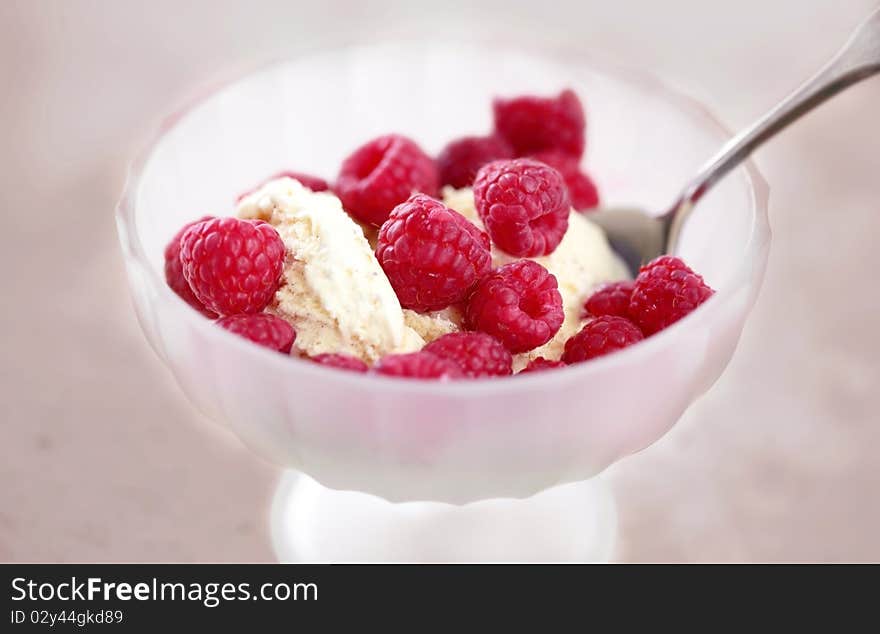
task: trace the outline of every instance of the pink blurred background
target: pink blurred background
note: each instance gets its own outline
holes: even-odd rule
[[[5,223],[2,239],[4,357],[0,425],[0,561],[272,561],[265,515],[279,473],[192,409],[143,337],[130,306],[112,216],[128,162],[158,120],[199,86],[261,60],[290,55],[318,40],[340,42],[416,30],[462,34],[487,29],[517,29],[540,37],[582,42],[593,52],[655,73],[708,103],[732,128],[747,124],[823,63],[875,1],[798,0],[557,2],[411,2],[153,1],[1,1],[0,6],[0,195]],[[771,219],[775,235],[765,284],[738,351],[724,377],[662,441],[608,471],[619,505],[621,532],[616,558],[621,561],[880,560],[880,335],[880,293],[873,278],[880,225],[880,128],[877,124],[880,80],[872,80],[835,99],[758,153],[757,162],[771,186]]]

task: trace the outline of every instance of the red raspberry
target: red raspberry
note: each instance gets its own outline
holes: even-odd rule
[[[215,323],[227,330],[265,347],[284,353],[289,353],[296,338],[296,333],[292,326],[282,318],[266,313],[246,314],[232,315],[221,318]]]
[[[453,303],[463,301],[476,282],[492,268],[488,236],[460,214],[448,208],[438,201],[421,194],[415,194],[410,199],[396,207],[379,232],[376,255],[403,307],[423,312],[443,309]]]
[[[517,374],[536,372],[542,372],[546,370],[561,368],[567,366],[562,360],[555,361],[546,359],[543,357],[537,357],[528,363],[528,365]]]
[[[531,260],[520,260],[497,268],[478,283],[469,300],[466,310],[466,319],[469,327],[489,334],[501,341],[511,353],[525,352],[548,342],[558,331],[564,319],[561,294],[558,289],[556,278],[541,265]]]
[[[244,220],[232,217],[208,220],[190,227],[181,238],[180,258],[184,275],[195,295],[205,306],[221,315],[260,312],[269,303],[278,287],[283,268],[285,247],[276,230],[269,224],[259,220]]]
[[[494,99],[493,106],[496,132],[506,139],[513,147],[518,157],[546,150],[559,150],[577,158],[582,156],[585,145],[585,117],[582,105],[576,94],[570,90],[565,90],[555,97],[545,98],[534,96],[525,96],[509,99]]]
[[[611,315],[623,317],[629,317],[629,305],[634,285],[633,281],[626,280],[602,285],[593,292],[584,305],[585,315],[596,317],[604,315]]]
[[[513,151],[507,142],[497,136],[489,136],[485,137],[471,136],[452,141],[444,148],[438,156],[437,161],[441,185],[450,185],[456,188],[468,187],[472,185],[478,169],[489,162],[500,159],[510,159],[514,157]]]
[[[360,359],[351,355],[335,353],[323,353],[311,357],[312,361],[322,365],[362,373],[368,372],[368,366]]]
[[[599,196],[597,188],[590,176],[581,170],[578,159],[559,151],[544,151],[531,156],[536,160],[540,161],[558,170],[562,176],[569,191],[572,207],[578,211],[587,211],[597,207],[599,203]]]
[[[465,376],[472,378],[510,375],[512,371],[512,356],[499,341],[489,335],[479,332],[460,332],[445,334],[424,347],[425,351],[455,362],[461,369]]]
[[[562,359],[567,365],[581,362],[622,349],[642,340],[644,336],[637,326],[627,319],[622,317],[606,315],[592,320],[577,333],[566,341]]]
[[[268,178],[255,187],[239,195],[236,200],[236,203],[240,202],[243,198],[253,193],[268,183],[275,180],[286,177],[296,180],[305,187],[314,192],[326,191],[330,189],[328,183],[322,178],[298,172],[290,171],[281,171]]]
[[[660,257],[641,267],[635,282],[629,306],[629,314],[646,335],[651,335],[665,328],[690,313],[711,296],[714,292],[704,281],[702,277],[689,268],[680,258],[666,255]]]
[[[530,159],[515,159],[491,162],[480,169],[474,183],[474,195],[476,208],[493,242],[500,248],[511,255],[529,257],[547,255],[555,250],[567,230],[571,206],[568,190],[560,173],[547,165]]]
[[[194,294],[189,284],[184,277],[180,256],[180,244],[182,236],[191,226],[213,218],[212,216],[205,216],[197,220],[184,225],[175,235],[167,245],[164,252],[165,264],[164,269],[166,282],[171,289],[187,303],[207,317],[213,319],[217,317],[216,313],[206,308]]]
[[[377,138],[360,147],[342,163],[335,189],[346,210],[362,222],[379,226],[385,221],[393,208],[406,200],[416,191],[436,197],[438,188],[438,173],[434,161],[420,149],[414,141],[401,135],[392,134]]]
[[[391,354],[384,357],[374,366],[374,370],[380,375],[425,379],[453,379],[463,377],[462,371],[456,363],[423,350],[418,352],[399,354]]]

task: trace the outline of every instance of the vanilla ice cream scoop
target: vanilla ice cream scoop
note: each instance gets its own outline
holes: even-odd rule
[[[360,227],[347,215],[337,197],[327,192],[313,192],[291,178],[281,178],[266,184],[240,201],[237,212],[240,217],[263,219],[276,227],[287,249],[282,283],[268,309],[291,323],[297,332],[295,348],[310,356],[322,353],[348,353],[370,364],[388,353],[416,351],[424,345],[424,339],[405,323],[403,310]]]
[[[459,307],[451,306],[443,310],[421,313],[408,309],[404,309],[404,322],[414,330],[424,339],[425,343],[429,343],[444,335],[462,330],[463,316]]]

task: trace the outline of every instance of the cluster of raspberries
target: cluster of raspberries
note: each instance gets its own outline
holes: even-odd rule
[[[424,378],[469,378],[511,375],[513,354],[530,351],[552,340],[564,320],[562,301],[555,277],[534,260],[523,259],[492,269],[491,245],[521,259],[548,255],[556,249],[567,230],[570,210],[587,211],[596,207],[599,199],[594,182],[579,167],[585,146],[585,119],[580,100],[569,89],[552,98],[528,96],[494,101],[495,129],[491,135],[466,137],[450,142],[434,160],[409,138],[395,134],[379,137],[356,149],[343,163],[334,185],[308,174],[284,171],[272,178],[291,176],[313,191],[333,190],[350,215],[362,223],[379,227],[376,256],[404,308],[426,313],[455,305],[463,308],[466,331],[442,336],[415,353],[387,355],[372,370],[383,375]],[[165,249],[165,272],[168,285],[189,304],[227,330],[274,350],[289,354],[297,336],[290,323],[265,311],[280,283],[286,249],[274,228],[263,221],[205,217],[182,228]],[[627,347],[677,321],[711,296],[712,290],[678,258],[664,256],[643,267],[634,282],[619,282],[599,289],[585,303],[586,326],[566,342],[562,360],[534,359],[523,372],[535,372],[580,362]],[[436,199],[440,186],[473,187],[476,208],[486,232]],[[358,372],[370,370],[361,360],[342,354],[322,354],[311,358],[315,363]]]

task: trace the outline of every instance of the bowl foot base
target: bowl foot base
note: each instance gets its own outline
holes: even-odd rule
[[[459,506],[435,502],[392,503],[366,493],[332,490],[297,472],[289,471],[283,475],[273,502],[271,528],[274,549],[280,562],[368,562],[557,561],[597,562],[610,560],[616,535],[616,514],[613,498],[607,485],[598,477],[549,489],[527,499],[492,499]]]

